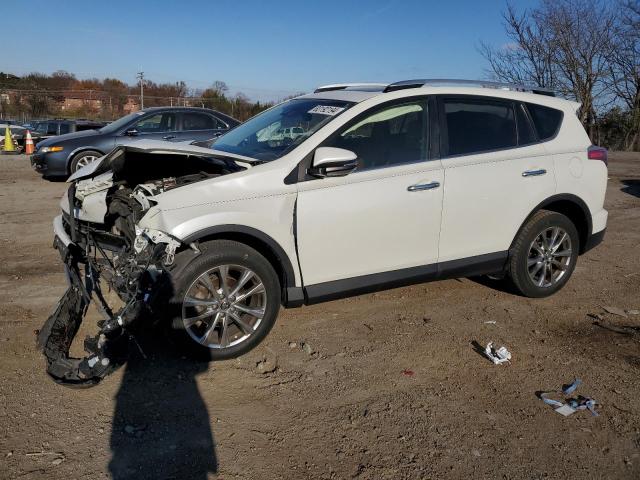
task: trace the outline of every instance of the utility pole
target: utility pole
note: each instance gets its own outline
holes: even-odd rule
[[[137,73],[136,77],[140,80],[140,96],[141,110],[144,109],[144,89],[143,91],[144,85],[144,71],[143,73],[142,71]]]

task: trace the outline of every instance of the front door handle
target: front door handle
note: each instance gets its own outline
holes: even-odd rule
[[[165,140],[168,140],[176,138],[176,136],[174,135],[168,135],[161,137]]]
[[[409,186],[407,189],[410,192],[429,190],[437,188],[440,186],[440,183],[436,181],[425,184],[418,184]]]
[[[532,170],[524,171],[522,174],[523,177],[538,176],[540,176],[545,174],[548,172],[544,169],[540,169],[536,170]]]

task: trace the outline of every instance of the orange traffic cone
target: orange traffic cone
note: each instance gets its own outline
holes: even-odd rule
[[[32,138],[29,130],[26,131],[25,144],[25,149],[24,153],[28,155],[32,154],[34,151],[34,146]]]

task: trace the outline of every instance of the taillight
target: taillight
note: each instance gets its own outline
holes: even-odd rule
[[[591,145],[588,149],[588,159],[594,160],[598,160],[603,161],[608,166],[608,152],[606,148]]]

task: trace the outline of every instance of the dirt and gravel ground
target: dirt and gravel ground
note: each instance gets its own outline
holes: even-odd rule
[[[640,309],[640,154],[615,154],[611,160],[607,207],[611,215],[605,243],[581,258],[569,286],[550,299],[524,299],[477,281],[465,279],[420,285],[284,312],[264,344],[242,359],[212,364],[197,364],[178,355],[160,339],[146,338],[142,345],[149,359],[136,358],[96,388],[75,391],[56,385],[45,376],[43,358],[34,346],[34,330],[39,329],[65,289],[60,259],[52,247],[51,222],[66,184],[45,182],[31,170],[25,157],[0,157],[0,478],[264,479],[343,478],[376,479],[485,478],[640,478],[640,315],[621,316],[605,313],[605,305],[628,310]],[[554,390],[577,377],[584,381],[577,392],[597,399],[599,418],[582,411],[564,419],[536,397],[537,390]],[[491,339],[513,351],[513,363],[496,367],[475,352],[471,342],[485,343]]]

